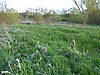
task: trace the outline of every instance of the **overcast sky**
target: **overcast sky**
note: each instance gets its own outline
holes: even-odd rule
[[[28,8],[36,8],[34,9],[41,7],[49,9],[56,9],[54,10],[58,9],[56,10],[62,10],[63,8],[67,9],[75,6],[75,4],[71,1],[73,0],[6,0],[9,7],[11,7],[15,9],[19,12],[23,12]]]

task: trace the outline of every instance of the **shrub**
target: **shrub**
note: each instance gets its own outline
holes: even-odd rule
[[[3,24],[9,24],[16,23],[19,19],[19,14],[17,13],[9,13],[3,12],[5,13],[0,13],[0,23]]]
[[[100,24],[100,10],[95,10],[92,12],[88,13],[88,23],[95,24]]]
[[[43,18],[42,14],[41,14],[37,12],[35,14],[34,12],[33,18],[34,16],[34,20],[36,21],[36,24],[42,24]]]

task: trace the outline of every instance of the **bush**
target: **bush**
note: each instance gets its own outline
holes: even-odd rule
[[[19,19],[19,14],[17,13],[9,13],[3,12],[5,13],[0,13],[0,23],[3,24],[9,24],[16,23]]]
[[[83,23],[83,22],[82,18],[80,14],[72,14],[70,18],[70,22],[79,23]]]
[[[95,10],[92,12],[88,13],[88,23],[93,24],[100,24],[100,10]]]
[[[41,14],[37,12],[35,14],[34,12],[33,18],[34,16],[34,20],[36,21],[36,24],[42,24],[43,18],[42,14]]]

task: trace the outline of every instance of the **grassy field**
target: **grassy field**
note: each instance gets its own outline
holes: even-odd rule
[[[10,25],[8,28],[0,27],[0,68],[1,74],[10,75],[100,75],[100,27],[95,27],[89,26],[85,27],[79,26],[55,26],[37,25]]]

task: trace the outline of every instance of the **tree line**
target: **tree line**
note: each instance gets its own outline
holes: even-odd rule
[[[25,11],[27,12],[22,13],[18,13],[15,9],[11,8],[7,8],[7,5],[5,0],[3,1],[0,0],[0,23],[4,24],[8,24],[17,23],[19,21],[24,21],[22,20],[29,21],[35,21],[37,25],[38,24],[46,23],[61,22],[67,22],[74,23],[89,24],[100,24],[100,0],[80,0],[80,2],[76,0],[72,0],[76,5],[76,7],[70,8],[66,10],[64,9],[60,11],[61,10],[49,10],[45,8],[46,9],[42,8],[38,8],[38,9],[29,8]],[[66,6],[67,8],[67,5]]]

